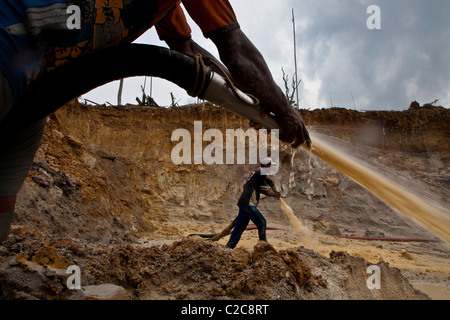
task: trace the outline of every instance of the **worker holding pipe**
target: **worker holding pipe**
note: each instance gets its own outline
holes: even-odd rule
[[[191,31],[181,7],[181,2],[207,38],[211,39],[217,47],[222,61],[236,86],[258,98],[261,104],[263,116],[272,111],[282,130],[280,139],[297,147],[305,143],[310,146],[311,140],[300,115],[290,104],[279,87],[275,84],[263,57],[241,30],[233,10],[228,0],[94,0],[84,1],[62,0],[0,0],[0,123],[8,114],[26,90],[28,85],[45,74],[80,57],[85,56],[102,49],[131,43],[151,27],[155,26],[160,38],[166,42],[170,48],[191,56],[199,53],[206,58],[205,62],[218,60],[192,40]],[[46,121],[43,119],[23,130],[21,134],[1,145],[0,160],[0,242],[6,239],[12,221],[17,194],[27,176],[42,137]],[[250,123],[257,128],[258,124]]]
[[[238,201],[239,213],[233,230],[226,246],[229,248],[234,249],[238,243],[250,220],[255,224],[258,229],[259,240],[262,241],[267,242],[266,233],[266,220],[257,207],[259,203],[261,194],[279,199],[282,195],[277,189],[273,181],[266,176],[270,174],[270,168],[277,165],[271,158],[266,158],[261,161],[261,167],[252,172],[244,185],[244,189]]]

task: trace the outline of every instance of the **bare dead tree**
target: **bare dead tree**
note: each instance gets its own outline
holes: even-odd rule
[[[176,100],[175,96],[174,96],[173,92],[170,92],[171,100],[172,101],[170,107],[174,107],[178,106],[178,102],[182,100],[181,99],[177,101]]]
[[[302,80],[301,79],[297,81],[295,75],[291,81],[289,81],[289,75],[287,75],[283,68],[281,68],[283,75],[283,80],[285,89],[285,93],[286,97],[292,106],[296,107],[297,109],[299,106],[299,102],[295,100],[295,96],[298,91],[299,86]]]
[[[145,78],[143,87],[141,84],[142,98],[142,100],[137,97],[136,96],[136,100],[140,106],[146,106],[155,107],[159,107],[159,106],[156,102],[151,96],[152,86],[151,82],[150,85],[150,95],[147,95],[145,90],[146,86],[146,77]]]
[[[426,104],[434,105],[433,104],[436,106],[436,105],[439,100],[440,99],[436,99],[433,101]]]
[[[293,77],[293,81],[294,81],[296,85],[294,90],[296,94],[296,105],[297,109],[300,109],[299,97],[298,90],[298,85],[300,84],[301,80],[299,82],[298,77],[298,73],[297,58],[297,54],[296,35],[296,26],[295,19],[294,10],[292,7],[292,14],[293,34],[294,56],[295,72]]]

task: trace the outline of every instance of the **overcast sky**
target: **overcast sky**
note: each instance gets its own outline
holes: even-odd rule
[[[283,87],[281,67],[291,76],[295,72],[294,63],[292,21],[292,8],[295,13],[298,69],[299,77],[302,81],[300,87],[300,107],[313,109],[333,106],[366,110],[403,110],[409,107],[411,101],[416,100],[423,104],[439,99],[438,105],[450,108],[450,0],[243,0],[229,0],[233,6],[242,29],[264,56],[277,83]],[[185,91],[164,80],[153,78],[152,95],[155,101],[162,106],[169,105],[171,101],[170,95],[172,91],[180,105],[197,101],[188,96]],[[117,103],[118,82],[114,82],[82,96],[98,103]],[[125,79],[122,102],[136,104],[135,98],[142,96],[140,87],[144,82],[144,78]],[[217,51],[211,41],[204,38],[195,24],[190,20],[194,40],[218,57]],[[380,29],[369,29],[366,22],[373,15],[366,10],[371,4],[380,7]],[[158,38],[154,30],[150,30],[136,42],[166,46]],[[151,89],[147,78],[147,95]]]

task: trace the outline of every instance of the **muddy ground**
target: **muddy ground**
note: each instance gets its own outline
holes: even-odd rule
[[[268,231],[269,244],[258,243],[256,231],[246,231],[236,250],[225,249],[227,236],[216,243],[188,235],[218,233],[237,215],[236,201],[246,175],[256,166],[248,165],[223,166],[190,165],[176,166],[170,162],[172,131],[178,128],[192,129],[193,120],[202,120],[205,128],[246,128],[246,121],[218,108],[204,105],[170,109],[127,107],[86,106],[73,102],[54,114],[49,121],[44,139],[29,176],[19,195],[17,210],[10,237],[0,247],[0,298],[5,299],[127,299],[141,300],[194,299],[206,300],[223,299],[343,300],[352,299],[450,299],[450,248],[443,242],[364,241],[338,238],[342,236],[439,240],[433,233],[388,206],[357,184],[304,150],[294,152],[284,145],[280,150],[281,169],[275,180],[282,190],[283,198],[292,208],[304,227],[302,233],[294,229],[276,200],[263,198],[260,208],[273,230]],[[431,202],[437,203],[448,211],[450,186],[448,108],[429,107],[420,109],[411,108],[404,112],[364,113],[342,109],[304,113],[303,117],[313,133],[329,135],[332,142],[391,176]],[[79,266],[81,289],[69,289],[67,267]],[[380,271],[380,289],[368,289],[369,267],[376,265]],[[369,139],[361,139],[361,128],[370,128]]]

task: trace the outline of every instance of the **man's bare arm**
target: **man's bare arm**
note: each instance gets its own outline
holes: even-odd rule
[[[291,105],[284,94],[275,82],[267,65],[262,55],[252,43],[239,28],[223,32],[218,34],[211,38],[217,47],[219,51],[221,61],[227,66],[235,82],[248,93],[252,94],[260,100],[263,110],[266,114],[270,112],[274,113],[279,124],[283,129],[283,135],[280,137],[282,141],[292,143],[292,147],[297,147],[306,142],[309,147],[311,144],[309,134],[299,113]]]

